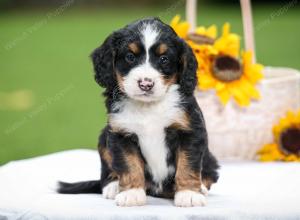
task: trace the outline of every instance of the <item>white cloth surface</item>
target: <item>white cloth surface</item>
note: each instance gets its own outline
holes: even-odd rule
[[[0,220],[13,219],[25,220],[54,219],[105,219],[123,220],[132,219],[170,219],[174,220],[189,219],[193,220],[200,219],[285,219],[300,219],[300,163],[267,163],[249,162],[221,163],[220,176],[219,182],[213,186],[207,198],[208,204],[204,207],[180,208],[174,206],[172,200],[147,197],[147,205],[140,207],[118,207],[113,200],[104,200],[100,194],[63,195],[55,193],[56,184],[57,180],[70,181],[77,181],[95,179],[99,177],[100,164],[97,152],[90,150],[72,150],[26,160],[12,162],[0,167]]]

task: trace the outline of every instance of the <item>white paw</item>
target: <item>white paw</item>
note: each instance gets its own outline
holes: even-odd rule
[[[116,196],[119,192],[119,181],[114,181],[112,182],[111,182],[104,187],[102,191],[103,197],[103,198],[108,199],[115,199]]]
[[[209,191],[208,191],[207,187],[203,184],[201,184],[201,191],[204,196],[208,196]]]
[[[120,192],[116,197],[116,204],[119,206],[140,206],[146,204],[146,194],[144,189],[140,188],[133,188],[135,189],[131,189],[124,191]]]
[[[206,204],[206,200],[204,196],[204,195],[199,192],[197,192],[189,190],[182,190],[184,191],[180,191],[176,192],[174,200],[176,206],[182,207],[201,206],[205,206]]]

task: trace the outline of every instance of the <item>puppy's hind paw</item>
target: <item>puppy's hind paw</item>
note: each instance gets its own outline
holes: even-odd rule
[[[205,206],[206,204],[206,200],[204,196],[204,195],[199,192],[197,192],[189,190],[184,190],[176,192],[174,200],[175,205],[179,207],[184,207],[201,206]]]

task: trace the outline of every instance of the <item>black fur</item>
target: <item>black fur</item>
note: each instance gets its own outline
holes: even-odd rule
[[[102,193],[102,188],[99,180],[96,180],[92,181],[86,181],[74,183],[71,183],[59,182],[58,192],[64,194],[72,194],[91,193]]]
[[[190,118],[190,130],[183,130],[170,127],[165,128],[165,139],[169,152],[167,160],[168,165],[176,166],[176,153],[178,149],[186,152],[189,156],[189,164],[192,170],[201,173],[202,178],[207,178],[214,182],[218,181],[218,175],[217,170],[219,167],[217,162],[213,155],[208,151],[208,139],[204,119],[200,109],[193,95],[197,82],[196,72],[197,66],[197,62],[190,47],[184,41],[178,37],[171,27],[163,23],[158,19],[151,18],[135,22],[113,33],[105,40],[103,44],[92,53],[91,57],[94,65],[95,77],[96,82],[101,86],[105,88],[106,106],[109,114],[119,110],[113,108],[113,104],[122,99],[127,98],[126,94],[117,86],[116,72],[120,73],[124,76],[135,66],[136,66],[145,59],[143,47],[132,63],[124,63],[124,56],[126,56],[128,43],[133,42],[140,42],[140,37],[138,33],[138,29],[142,24],[147,23],[155,24],[158,29],[163,33],[157,41],[157,45],[162,42],[168,45],[169,49],[167,55],[169,59],[169,63],[162,65],[155,56],[155,51],[150,59],[153,66],[163,74],[163,77],[167,79],[176,74],[177,81],[175,83],[179,85],[179,90],[182,96],[182,101],[181,106]],[[101,188],[117,178],[111,176],[112,171],[116,172],[118,175],[128,171],[128,167],[124,158],[124,154],[131,152],[136,153],[146,162],[140,150],[138,137],[135,133],[117,132],[113,132],[109,124],[103,129],[99,139],[99,148],[106,148],[111,153],[113,158],[111,167],[101,157],[102,168],[100,181],[83,182],[71,184],[61,182],[58,192],[63,193],[101,193]],[[146,182],[150,183],[147,189],[147,193],[154,196],[161,196],[172,195],[174,192],[175,174],[172,174],[165,179],[163,183],[163,193],[156,193],[156,184],[152,179],[151,172],[145,168],[145,172]]]

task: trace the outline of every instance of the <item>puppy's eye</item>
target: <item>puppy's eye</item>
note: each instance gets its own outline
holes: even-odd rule
[[[136,58],[134,54],[130,52],[131,53],[127,53],[125,57],[125,60],[129,63],[134,63],[136,59]]]
[[[160,55],[159,61],[161,65],[165,65],[169,63],[169,58],[167,56],[163,55],[161,57]]]

